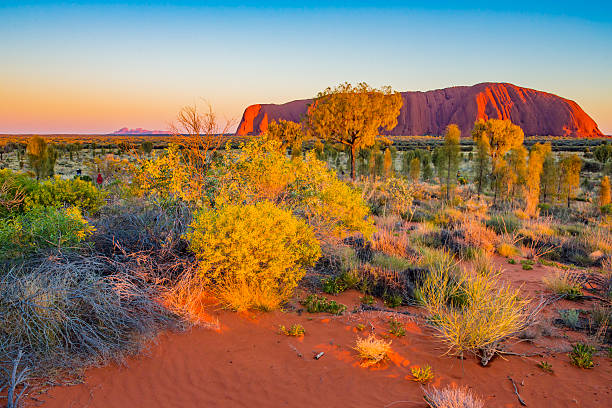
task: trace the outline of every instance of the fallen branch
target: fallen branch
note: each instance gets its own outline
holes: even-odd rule
[[[518,392],[518,390],[514,380],[510,377],[507,378],[511,381],[514,388],[514,391],[521,405],[526,407],[527,406],[526,404],[521,397]]]

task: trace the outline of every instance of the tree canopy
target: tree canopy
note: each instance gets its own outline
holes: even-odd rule
[[[400,93],[392,91],[390,87],[376,89],[363,82],[355,86],[346,82],[333,88],[329,88],[318,94],[309,108],[306,120],[306,126],[311,136],[335,143],[339,143],[349,148],[351,168],[351,177],[355,179],[355,159],[359,150],[374,145],[377,139],[381,137],[381,130],[391,130],[397,125],[397,121],[403,101]]]

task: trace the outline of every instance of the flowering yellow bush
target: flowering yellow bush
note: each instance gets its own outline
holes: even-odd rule
[[[214,168],[218,178],[215,200],[215,206],[242,203],[253,203],[264,200],[270,200],[306,219],[319,235],[329,234],[340,238],[354,232],[360,232],[369,238],[374,230],[372,221],[369,216],[369,210],[362,198],[360,191],[338,179],[335,172],[329,169],[326,163],[317,159],[313,153],[307,154],[305,158],[297,158],[289,159],[284,153],[280,141],[263,139],[256,139],[241,147],[240,153],[235,157],[228,155],[222,163]]]
[[[237,310],[256,308],[271,309],[275,308],[288,299],[305,273],[302,267],[314,265],[320,255],[320,247],[311,228],[304,221],[294,218],[290,212],[277,207],[270,202],[265,201],[250,205],[228,205],[216,210],[204,209],[197,213],[186,237],[199,261],[199,272],[204,282],[225,306]]]
[[[290,158],[286,156],[281,141],[264,138],[256,138],[246,144],[241,144],[237,153],[232,152],[229,145],[219,163],[210,163],[204,174],[201,167],[189,166],[184,153],[175,146],[170,146],[166,155],[141,161],[135,175],[135,181],[142,192],[161,201],[183,200],[194,207],[220,208],[226,205],[251,204],[263,201],[269,201],[307,220],[319,236],[328,235],[342,237],[359,231],[369,238],[373,231],[373,223],[369,216],[369,210],[362,199],[360,191],[339,180],[335,172],[330,169],[312,153],[303,158]]]

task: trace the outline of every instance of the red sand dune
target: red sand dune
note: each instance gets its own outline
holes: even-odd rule
[[[530,357],[508,356],[495,358],[487,367],[481,367],[472,356],[463,361],[445,354],[446,348],[421,319],[417,325],[411,316],[395,316],[405,324],[406,337],[391,337],[393,352],[388,362],[378,367],[362,368],[352,347],[358,336],[367,335],[372,324],[378,337],[387,335],[389,314],[382,312],[349,313],[340,317],[318,314],[283,312],[240,314],[211,308],[210,315],[219,319],[220,330],[196,328],[187,333],[167,333],[145,354],[130,359],[121,367],[114,365],[86,370],[84,384],[55,387],[36,397],[39,401],[30,401],[26,406],[90,408],[115,407],[180,408],[199,407],[323,407],[327,408],[362,407],[424,408],[420,386],[411,379],[411,367],[430,364],[435,374],[434,386],[465,385],[483,398],[486,407],[520,407],[508,376],[516,381],[521,396],[529,407],[563,408],[570,407],[605,407],[612,398],[612,366],[606,357],[595,357],[596,368],[583,370],[570,365],[567,353],[572,342],[585,340],[582,334],[552,327],[553,337],[539,335],[534,340],[508,346],[508,350],[524,353],[555,351],[551,355]],[[552,268],[540,266],[524,272],[519,265],[509,265],[506,260],[499,258],[495,261],[506,269],[505,276],[534,298],[542,289],[541,277],[551,272]],[[278,334],[279,324],[289,325],[300,323],[307,329],[305,337],[298,339]],[[557,315],[557,309],[572,307],[591,308],[591,301],[581,303],[562,301],[546,308],[545,317]],[[358,304],[360,294],[351,290],[337,297],[351,311]],[[535,365],[543,359],[552,364],[555,373],[547,374]],[[313,360],[313,354],[322,351],[326,354],[319,360]],[[356,324],[364,324],[368,328],[362,333],[357,331]],[[420,313],[420,309],[406,308],[411,313]]]
[[[543,135],[571,137],[602,137],[603,135],[592,118],[587,115],[575,102],[553,94],[521,87],[506,83],[482,83],[472,86],[461,86],[422,92],[402,92],[404,103],[398,118],[398,125],[388,135],[442,135],[447,125],[453,123],[458,124],[464,137],[469,136],[474,123],[478,119],[498,118],[507,119],[522,127],[527,136]],[[297,122],[305,113],[312,99],[298,100],[283,104],[258,104],[249,106],[245,111],[237,131],[237,135],[258,134],[266,130],[270,120],[283,119]]]

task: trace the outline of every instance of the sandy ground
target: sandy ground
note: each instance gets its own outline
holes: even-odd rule
[[[567,353],[573,340],[584,339],[584,335],[549,325],[551,320],[561,308],[588,308],[590,304],[564,301],[548,306],[542,316],[542,323],[534,327],[535,338],[509,343],[507,350],[526,354],[535,352],[550,353],[544,356],[525,357],[510,355],[496,358],[486,367],[481,367],[473,357],[463,360],[445,354],[446,348],[417,315],[422,312],[414,307],[401,309],[414,315],[401,315],[375,311],[351,313],[339,317],[295,311],[239,314],[210,308],[210,318],[219,322],[219,329],[195,328],[183,333],[164,333],[148,352],[127,360],[124,366],[113,365],[87,370],[83,384],[54,387],[30,400],[26,406],[61,407],[394,407],[426,407],[420,385],[412,380],[411,367],[430,364],[435,375],[432,385],[438,386],[451,384],[466,385],[484,400],[487,407],[520,407],[509,376],[517,383],[519,393],[529,407],[609,407],[612,400],[612,361],[602,354],[595,358],[595,369],[583,370],[570,365]],[[392,339],[393,353],[387,362],[375,368],[362,368],[353,346],[358,336],[365,336],[373,330],[378,335]],[[505,275],[534,297],[542,290],[541,277],[552,269],[540,266],[526,272],[500,258],[495,261],[505,268]],[[302,339],[278,334],[279,325],[289,325],[301,323],[307,331]],[[388,334],[391,315],[403,322],[407,331],[406,336],[398,338]],[[349,313],[358,305],[360,293],[349,291],[335,298],[348,306]],[[553,365],[554,374],[547,374],[535,365],[544,359]],[[358,323],[367,326],[363,333],[357,330]],[[325,353],[318,361],[312,357],[319,352]]]

